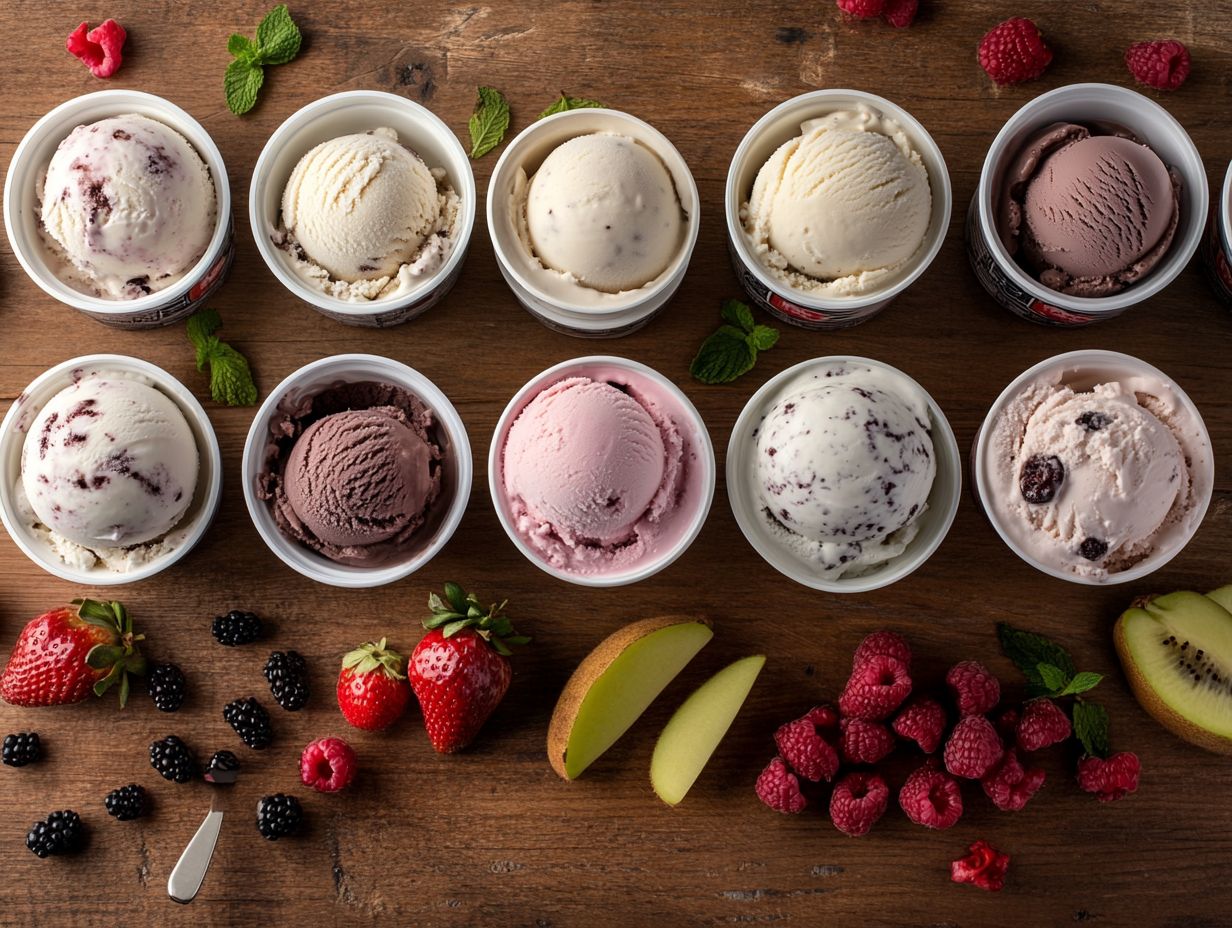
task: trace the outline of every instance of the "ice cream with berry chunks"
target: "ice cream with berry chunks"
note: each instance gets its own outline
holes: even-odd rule
[[[76,127],[57,147],[39,183],[40,217],[47,249],[62,267],[56,269],[66,284],[88,295],[111,300],[135,299],[167,288],[183,278],[204,255],[217,225],[218,207],[214,182],[204,160],[183,135],[162,123],[143,115],[125,114]]]
[[[811,367],[786,383],[768,403],[768,410],[756,431],[756,497],[773,537],[820,576],[835,578],[863,574],[903,553],[916,535],[937,472],[927,399],[916,385],[898,372],[838,359]]]
[[[1180,216],[1181,178],[1152,149],[1118,127],[1056,123],[1036,133],[1024,143],[1003,172],[996,207],[998,232],[1006,249],[1044,285],[1059,292],[1080,297],[1101,297],[1118,293],[1143,279],[1165,258],[1175,236]]]

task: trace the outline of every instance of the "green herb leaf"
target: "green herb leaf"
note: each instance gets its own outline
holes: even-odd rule
[[[772,348],[778,341],[780,334],[778,330],[769,326],[757,324],[747,337],[750,345],[759,352]]]
[[[1061,669],[1050,663],[1040,662],[1036,668],[1043,684],[1051,694],[1059,695],[1069,681],[1066,675]]]
[[[256,40],[261,64],[277,65],[289,62],[298,54],[303,39],[299,29],[292,19],[285,4],[280,4],[272,9],[257,27]]]
[[[997,623],[997,635],[1003,652],[1028,679],[1031,695],[1050,693],[1038,669],[1040,664],[1049,664],[1063,672],[1066,681],[1075,675],[1075,667],[1068,651],[1045,636],[1019,629],[1006,623]]]
[[[746,333],[753,333],[755,326],[755,322],[751,309],[742,302],[730,299],[723,301],[720,312],[723,320]]]
[[[569,96],[562,90],[560,96],[536,118],[541,119],[558,113],[581,108],[605,108],[605,104],[592,100]]]
[[[476,105],[468,124],[472,145],[470,156],[473,160],[479,158],[496,148],[504,138],[510,123],[510,111],[509,104],[501,93],[493,88],[482,86],[478,88]]]
[[[257,96],[264,79],[264,72],[261,67],[253,63],[246,57],[232,59],[226,70],[224,78],[224,91],[228,107],[235,115],[241,115],[251,110],[256,102]]]
[[[1075,701],[1073,708],[1073,723],[1074,731],[1086,754],[1106,758],[1110,752],[1109,719],[1107,712],[1102,706],[1079,699]]]
[[[724,325],[704,341],[690,366],[690,372],[695,379],[708,384],[728,383],[735,380],[753,367],[756,359],[756,351],[748,342],[744,334],[731,325]]]
[[[250,60],[256,56],[257,50],[256,46],[251,40],[244,36],[239,34],[233,34],[229,37],[228,44],[228,52],[235,57],[245,57]]]
[[[1089,691],[1099,684],[1103,680],[1103,675],[1093,672],[1080,672],[1073,677],[1059,695],[1076,695]]]
[[[213,334],[221,325],[221,320],[216,311],[209,307],[196,312],[187,322],[187,336],[195,348],[197,369],[202,371],[207,363],[210,368],[210,388],[213,401],[232,406],[247,406],[255,404],[258,394],[247,359],[239,352]]]

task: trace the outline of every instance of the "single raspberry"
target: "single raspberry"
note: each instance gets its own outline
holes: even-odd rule
[[[1020,717],[1019,711],[1012,707],[1006,709],[998,715],[995,721],[995,726],[1004,743],[1013,744],[1017,736],[1017,727]]]
[[[1016,737],[1018,746],[1029,753],[1063,741],[1069,738],[1072,732],[1072,726],[1065,712],[1050,699],[1043,697],[1028,701],[1024,706],[1021,717],[1016,726]]]
[[[909,670],[912,656],[909,646],[902,636],[892,631],[882,630],[870,634],[864,638],[853,653],[852,668],[856,669],[870,658],[876,656],[889,656],[899,661]]]
[[[836,4],[840,10],[859,19],[866,19],[875,18],[881,15],[887,0],[836,0]]]
[[[807,806],[807,800],[801,792],[798,779],[789,769],[782,758],[775,756],[758,777],[755,786],[756,794],[763,804],[776,811],[789,814],[799,813]]]
[[[969,779],[981,779],[1002,756],[1002,744],[992,723],[982,716],[969,716],[959,721],[953,730],[945,746],[943,755],[946,769],[953,775]]]
[[[983,665],[976,661],[962,661],[952,667],[947,674],[946,683],[956,703],[960,716],[985,715],[995,707],[1000,697],[1000,684],[996,677]]]
[[[1036,25],[1029,19],[1018,17],[1000,23],[983,36],[978,47],[978,60],[981,66],[997,84],[1006,85],[1039,78],[1052,60],[1052,53],[1047,47]]]
[[[834,746],[822,734],[823,729],[837,732],[838,715],[830,706],[822,706],[814,709],[803,717],[784,724],[775,732],[774,739],[780,755],[796,774],[810,781],[831,780],[839,768],[839,756]]]
[[[907,665],[895,658],[887,655],[872,655],[854,668],[838,701],[839,711],[845,717],[876,721],[884,720],[897,709],[910,695],[912,682],[907,670]]]
[[[1125,54],[1125,62],[1133,77],[1140,82],[1160,90],[1176,90],[1186,81],[1191,69],[1191,58],[1187,47],[1179,41],[1172,39],[1159,41],[1138,43],[1129,47]]]
[[[945,829],[953,826],[961,816],[963,807],[959,784],[952,776],[938,769],[930,762],[910,775],[904,783],[899,794],[899,804],[911,821],[935,829]]]
[[[892,729],[900,737],[915,741],[926,754],[933,754],[940,746],[947,720],[945,709],[938,701],[927,697],[919,697],[911,702],[897,715],[892,724]]]
[[[951,880],[957,883],[969,883],[987,891],[999,891],[1003,887],[1010,860],[1009,855],[1000,852],[983,840],[979,840],[970,846],[969,855],[951,863]]]
[[[1119,752],[1106,759],[1092,756],[1084,758],[1078,763],[1077,778],[1080,788],[1087,792],[1095,794],[1100,801],[1114,801],[1136,791],[1140,772],[1140,761],[1133,752]]]
[[[889,788],[881,776],[873,772],[856,771],[846,774],[836,785],[831,795],[829,807],[831,820],[839,831],[850,836],[861,836],[867,834],[875,822],[881,818],[885,811],[889,800]]]
[[[917,13],[919,0],[887,0],[882,13],[883,19],[892,26],[898,28],[908,27],[913,23]]]
[[[88,23],[84,22],[66,38],[66,50],[86,65],[94,76],[101,78],[109,78],[118,70],[122,62],[122,49],[126,39],[126,31],[113,19],[108,19],[92,30],[88,31]]]
[[[848,763],[865,764],[876,764],[891,753],[895,746],[894,737],[884,724],[858,719],[844,719],[841,724],[842,732],[840,744],[843,757]]]
[[[1024,769],[1015,749],[1011,748],[1004,752],[1003,756],[980,781],[985,793],[997,808],[1002,811],[1020,811],[1043,784],[1045,779],[1045,772],[1040,768]]]
[[[301,779],[304,784],[320,792],[336,792],[350,784],[357,770],[357,760],[354,750],[342,739],[335,737],[326,737],[310,743],[303,749],[300,765]]]

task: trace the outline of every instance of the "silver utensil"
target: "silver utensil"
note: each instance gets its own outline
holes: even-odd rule
[[[191,902],[199,891],[209,868],[222,824],[224,814],[221,809],[214,808],[212,804],[209,812],[180,857],[168,878],[167,889],[169,897],[177,903],[186,904]]]

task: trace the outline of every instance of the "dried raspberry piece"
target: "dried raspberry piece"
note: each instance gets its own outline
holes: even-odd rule
[[[1000,687],[998,679],[983,665],[976,661],[962,661],[952,667],[947,674],[946,683],[952,694],[959,712],[960,716],[983,715],[994,709],[1000,697]]]
[[[958,782],[948,774],[938,769],[931,762],[912,773],[904,783],[899,794],[899,804],[911,821],[934,829],[945,829],[953,826],[961,816],[963,807],[961,794]]]
[[[1016,725],[1016,738],[1018,746],[1025,751],[1032,752],[1066,740],[1072,734],[1072,726],[1064,711],[1050,699],[1042,697],[1028,701],[1024,706],[1021,718]]]
[[[900,737],[915,741],[926,754],[934,753],[940,745],[947,721],[945,709],[938,701],[927,697],[921,697],[912,701],[897,715],[892,724],[893,731]]]
[[[886,0],[882,15],[885,21],[892,26],[898,28],[907,28],[914,22],[918,9],[918,0]]]
[[[122,49],[126,39],[126,30],[113,19],[108,19],[92,30],[88,31],[88,23],[84,22],[66,38],[66,48],[68,52],[82,61],[96,77],[107,78],[113,75],[122,64]]]
[[[1186,81],[1191,69],[1191,58],[1187,47],[1177,39],[1138,43],[1130,46],[1125,53],[1125,62],[1132,76],[1140,82],[1160,90],[1176,90]]]
[[[856,771],[847,774],[837,783],[831,796],[829,808],[831,819],[837,829],[850,836],[866,835],[874,823],[882,817],[888,804],[889,788],[881,776],[873,772]]]
[[[844,719],[841,724],[842,732],[840,745],[844,759],[850,763],[876,764],[892,752],[895,746],[895,739],[885,725],[860,719]]]
[[[1040,768],[1024,769],[1015,750],[1011,748],[1005,751],[1001,759],[980,781],[985,793],[1000,811],[1020,811],[1043,784],[1046,773]]]
[[[766,806],[781,813],[792,814],[801,812],[807,806],[807,800],[801,792],[798,779],[788,768],[782,758],[775,756],[758,777],[755,786],[756,795]]]
[[[855,670],[870,658],[876,656],[889,656],[899,661],[909,670],[912,656],[909,646],[902,636],[892,631],[882,630],[870,634],[863,639],[853,654],[852,669]]]
[[[1095,794],[1100,801],[1113,801],[1137,790],[1140,771],[1140,761],[1133,752],[1119,752],[1106,759],[1092,756],[1084,758],[1078,763],[1077,778],[1080,788],[1087,792]]]
[[[992,28],[980,41],[977,57],[981,66],[997,84],[1005,85],[1039,78],[1052,60],[1052,54],[1045,44],[1037,26],[1029,19],[1017,17],[1005,21]]]
[[[987,891],[998,891],[1003,887],[1010,860],[1009,855],[1000,852],[981,838],[970,846],[968,856],[951,862],[951,879],[957,883],[969,883]]]
[[[992,723],[982,716],[969,716],[959,721],[946,743],[943,755],[946,769],[953,775],[969,779],[981,779],[1003,755],[1001,742]]]
[[[831,780],[839,768],[839,756],[834,746],[822,734],[823,730],[837,733],[838,715],[829,705],[815,708],[803,717],[785,724],[776,731],[774,739],[780,755],[796,774],[810,781]]]
[[[859,19],[868,19],[880,16],[887,0],[836,0],[836,4],[840,10]]]
[[[854,668],[838,701],[839,711],[846,717],[877,721],[885,719],[899,707],[911,693],[912,682],[904,663],[887,655],[872,655]]]

